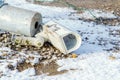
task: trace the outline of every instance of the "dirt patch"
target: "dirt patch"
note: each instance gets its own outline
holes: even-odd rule
[[[19,64],[18,63],[17,68],[20,72],[29,68],[34,68],[36,73],[36,75],[40,75],[44,73],[47,74],[48,72],[48,76],[56,75],[65,73],[66,71],[67,73],[67,70],[61,71],[57,71],[57,70],[59,67],[55,62],[51,62],[46,64],[42,63],[37,64],[33,65],[32,65],[29,63],[24,62]]]
[[[83,19],[79,18],[79,20],[82,20],[86,22],[95,22],[97,24],[102,24],[112,26],[120,25],[120,18],[108,18],[98,17],[100,18],[92,19],[85,19],[81,18]]]
[[[82,7],[87,8],[97,9],[110,10],[110,11],[114,10],[120,13],[120,0],[65,0],[65,1],[75,5],[78,7]]]
[[[70,7],[74,5],[75,6],[78,8],[82,8],[93,9],[97,9],[110,11],[116,15],[120,16],[120,0],[57,0],[59,1],[49,2],[44,2],[34,1],[34,4],[38,4],[42,5],[53,6],[66,7]],[[32,0],[25,0],[29,2]]]
[[[79,18],[77,19],[89,22],[91,22],[91,21],[96,23],[97,24],[102,24],[112,26],[120,25],[120,17],[119,19],[120,13],[120,0],[57,0],[53,2],[45,2],[35,1],[32,3],[40,5],[52,6],[63,7],[71,7],[76,10],[77,10],[77,14],[81,14],[84,10],[89,9],[98,9],[106,12],[107,11],[111,12],[111,13],[116,15],[118,17],[116,18],[104,18],[102,17],[91,20],[92,19]],[[25,0],[29,2],[32,0]]]

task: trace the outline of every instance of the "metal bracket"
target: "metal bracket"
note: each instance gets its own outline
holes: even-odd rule
[[[8,5],[8,3],[4,3],[4,0],[0,0],[0,8],[4,6],[4,5]]]

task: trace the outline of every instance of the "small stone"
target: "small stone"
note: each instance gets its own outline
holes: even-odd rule
[[[36,64],[34,63],[29,63],[33,66]]]
[[[16,48],[22,47],[20,45],[16,45]]]
[[[14,70],[14,66],[10,64],[7,66],[10,70]]]
[[[50,54],[48,52],[45,52],[41,54],[44,55],[44,56]]]
[[[26,63],[30,63],[30,62],[27,58],[25,61]]]
[[[60,57],[56,58],[59,60],[62,58]]]
[[[64,58],[64,54],[62,54],[61,57]]]
[[[71,58],[77,58],[77,54],[73,53],[71,56]]]
[[[52,53],[54,53],[54,50],[51,46],[50,51]]]
[[[5,34],[1,35],[5,38],[7,38],[7,35]]]
[[[47,59],[51,59],[52,54],[50,57],[48,54]]]
[[[110,61],[111,60],[115,60],[117,58],[113,56],[109,56]]]
[[[61,57],[62,55],[63,54],[59,53],[58,52],[57,57]]]
[[[5,37],[0,37],[0,41],[2,41],[4,38]]]
[[[3,43],[0,43],[0,47],[2,47]]]
[[[19,48],[14,48],[17,50],[19,50]]]
[[[2,56],[7,56],[8,54],[7,53],[3,53]]]
[[[56,60],[58,58],[54,55],[52,55],[52,59]]]
[[[46,49],[44,46],[42,49],[43,52],[47,50]]]
[[[45,49],[48,51],[50,51],[50,48]]]
[[[6,41],[11,42],[11,39],[9,38],[6,39],[8,40]]]
[[[5,42],[3,46],[8,47],[8,43],[7,45]]]
[[[46,59],[47,57],[48,56],[43,56],[43,59]]]
[[[111,13],[114,14],[114,10],[112,10]]]
[[[59,50],[54,50],[56,51],[53,53],[58,54],[61,52]]]
[[[52,52],[48,52],[48,54],[50,57],[53,53]]]

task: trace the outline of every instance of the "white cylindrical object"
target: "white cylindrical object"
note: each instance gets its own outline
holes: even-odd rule
[[[4,5],[1,9],[0,7],[0,29],[7,31],[13,32],[29,36],[34,36],[36,33],[39,27],[39,26],[42,22],[42,18],[40,13],[24,9],[19,8],[12,6],[8,5]]]

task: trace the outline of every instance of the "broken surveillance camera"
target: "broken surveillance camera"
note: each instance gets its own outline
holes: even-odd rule
[[[36,36],[41,36],[45,38],[47,42],[48,40],[51,44],[52,42],[52,45],[58,49],[63,53],[66,54],[70,53],[75,50],[79,48],[81,44],[81,39],[80,35],[74,32],[73,32],[70,30],[66,28],[55,22],[51,21],[43,25],[43,32],[38,33]]]

